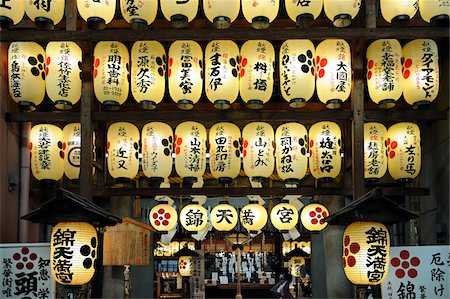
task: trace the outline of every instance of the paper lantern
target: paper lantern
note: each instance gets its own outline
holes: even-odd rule
[[[171,230],[175,227],[177,223],[178,217],[176,210],[170,205],[166,202],[161,201],[150,210],[149,215],[149,219],[151,226],[155,229],[160,232],[166,232]]]
[[[218,29],[226,29],[230,27],[231,23],[235,21],[239,13],[240,9],[240,0],[229,0],[225,1],[221,0],[203,0],[203,11],[208,20],[213,23],[214,27]]]
[[[417,39],[407,43],[403,48],[403,95],[406,102],[416,108],[426,106],[435,100],[439,92],[439,77],[438,48],[435,42],[430,39]]]
[[[387,136],[388,166],[389,172],[392,178],[401,182],[410,182],[419,174],[421,166],[421,158],[420,129],[416,124],[408,122],[403,122],[390,126],[387,132]]]
[[[286,11],[290,19],[296,22],[297,26],[303,27],[310,26],[313,22],[320,14],[322,10],[323,4],[323,0],[298,0],[300,1],[285,0],[285,5]]]
[[[274,71],[275,52],[271,43],[265,40],[251,40],[246,42],[242,45],[240,53],[241,57],[240,84],[240,94],[242,99],[250,109],[261,109],[265,103],[269,101],[272,96],[273,91],[274,79],[273,75]]]
[[[323,219],[329,216],[329,211],[325,206],[316,203],[312,203],[307,205],[303,207],[300,217],[303,227],[308,230],[312,232],[318,232],[322,230],[326,227],[328,223],[323,221]]]
[[[292,229],[297,225],[299,217],[297,209],[292,205],[288,202],[281,202],[273,207],[270,214],[270,219],[272,224],[275,228],[281,232],[287,232]]]
[[[126,101],[129,91],[129,83],[128,79],[129,71],[129,54],[125,45],[120,42],[114,41],[103,41],[96,44],[94,51],[94,68],[93,73],[94,93],[98,100],[104,105],[106,110],[118,110],[120,105]]]
[[[214,228],[218,231],[231,231],[237,225],[238,219],[238,215],[236,209],[232,206],[226,202],[220,202],[220,204],[214,207],[211,211],[211,223]]]
[[[384,176],[387,170],[387,159],[386,142],[387,130],[385,126],[380,123],[371,122],[364,124],[364,178],[369,181],[376,181]]]
[[[443,0],[419,0],[419,11],[422,18],[426,22],[441,26],[448,26],[449,22],[450,10],[450,2]]]
[[[356,285],[380,285],[387,275],[389,268],[390,235],[388,229],[382,223],[374,222],[354,222],[347,227],[344,232],[343,245],[343,259],[344,271],[350,282]]]
[[[133,124],[125,122],[118,122],[110,125],[107,132],[107,152],[108,156],[107,160],[107,164],[110,175],[115,179],[127,181],[134,178],[137,174],[139,169],[139,161],[138,157],[139,149],[140,136],[138,128]]]
[[[243,168],[247,176],[253,181],[261,181],[271,176],[273,172],[275,164],[273,143],[274,141],[274,132],[272,127],[270,124],[263,122],[254,122],[246,125],[243,130],[242,134],[243,142]]]
[[[288,102],[292,108],[300,108],[304,107],[307,101],[313,96],[315,89],[315,68],[314,63],[315,49],[313,43],[308,40],[286,40],[281,47],[279,56],[280,84],[281,93],[284,99]]]
[[[305,264],[305,258],[303,257],[291,257],[290,262],[289,260],[290,267],[290,271],[292,276],[297,277],[302,277],[302,273],[301,272],[302,266],[306,265]]]
[[[235,125],[231,123],[221,122],[212,126],[209,131],[210,157],[209,161],[211,174],[222,183],[228,184],[239,175],[241,163],[240,153],[241,143],[240,145],[241,134],[240,129]]]
[[[215,108],[220,109],[228,109],[232,103],[236,100],[239,92],[239,76],[238,78],[240,67],[239,48],[233,41],[227,40],[214,40],[207,44],[205,51],[205,89],[208,100],[213,103]]]
[[[256,233],[262,229],[266,224],[268,219],[268,215],[267,211],[264,206],[255,201],[249,201],[249,204],[241,208],[240,215],[240,221],[242,226],[251,233]]]
[[[317,93],[320,101],[326,104],[327,108],[332,109],[339,108],[343,102],[347,100],[351,92],[352,86],[352,79],[351,56],[350,48],[347,42],[341,39],[329,39],[321,42],[316,49],[316,67],[317,77],[316,81],[317,89]]]
[[[22,110],[27,110],[32,111],[43,101],[45,94],[45,51],[40,45],[34,42],[12,42],[9,47],[8,54],[8,63],[9,93],[12,99],[19,105]]]
[[[81,123],[69,123],[64,127],[62,132],[63,136],[63,140],[64,160],[64,172],[67,177],[71,180],[75,180],[79,179],[81,159]]]
[[[381,13],[384,19],[389,23],[394,23],[402,25],[412,19],[416,13],[418,9],[418,0],[380,0],[380,5]]]
[[[156,183],[161,183],[170,176],[172,169],[173,132],[170,126],[164,123],[158,122],[149,122],[142,129],[142,169],[145,176],[146,176]]]
[[[380,108],[384,109],[394,107],[396,102],[402,96],[402,79],[400,75],[401,69],[402,48],[398,40],[394,39],[381,39],[371,43],[367,50],[366,56],[367,60],[367,82],[369,95],[372,101],[379,105]]]
[[[201,124],[196,122],[188,121],[180,124],[176,127],[174,139],[175,145],[174,144],[175,155],[175,169],[178,175],[183,178],[185,182],[189,184],[196,182],[201,179],[206,169],[206,149],[207,135],[205,127]]]
[[[192,109],[194,104],[198,102],[202,94],[203,86],[203,53],[201,47],[196,41],[184,40],[182,41],[176,41],[172,43],[169,49],[169,55],[168,86],[170,95],[173,101],[177,102],[179,109],[188,110]]]
[[[193,271],[193,257],[191,256],[180,256],[178,260],[178,266],[180,275],[186,277],[191,276]]]
[[[116,1],[110,1],[88,0],[77,0],[78,11],[81,17],[87,22],[89,27],[93,29],[100,30],[105,28],[107,24],[113,20],[116,8]]]
[[[341,131],[338,125],[332,122],[325,121],[313,124],[310,128],[309,133],[309,140],[310,156],[309,160],[310,166],[310,171],[313,177],[323,182],[329,182],[334,180],[340,173],[342,161],[341,154]]]
[[[158,0],[120,0],[120,7],[123,18],[130,24],[132,29],[146,29],[149,24],[153,23],[156,17],[158,9]]]
[[[53,278],[57,283],[64,285],[82,285],[88,283],[94,275],[97,265],[97,257],[99,253],[98,240],[96,229],[91,224],[83,222],[59,222],[52,230],[50,244],[50,265]]]
[[[62,42],[48,42],[46,49],[46,88],[47,94],[51,100],[55,103],[55,107],[62,110],[68,110],[80,100],[82,87],[81,73],[82,59],[82,50],[76,43],[69,41],[64,41]]]
[[[180,214],[180,223],[183,227],[185,229],[190,232],[197,232],[205,228],[207,224],[208,218],[208,213],[206,209],[201,205],[196,202],[192,202],[181,209]]]
[[[22,20],[25,13],[24,2],[23,0],[9,0],[8,3],[5,0],[3,4],[0,4],[0,28],[4,29],[8,29],[17,24]]]
[[[131,52],[131,88],[132,94],[135,100],[140,103],[140,106],[145,109],[155,109],[157,104],[158,104],[163,100],[165,93],[166,80],[165,78],[167,58],[164,48],[158,41],[138,41],[134,43]]]
[[[277,17],[280,5],[279,0],[257,0],[259,1],[251,0],[242,0],[242,12],[246,20],[251,24],[254,29],[264,29],[268,28],[271,22]]]
[[[41,29],[50,30],[54,28],[54,25],[58,24],[62,19],[64,15],[65,7],[65,0],[40,0],[35,1],[24,1],[25,7],[25,12],[28,17],[35,23],[37,27]]]
[[[308,158],[307,154],[308,150],[308,141],[307,130],[302,124],[296,123],[287,123],[278,127],[275,135],[276,155],[276,166],[277,172],[280,178],[289,184],[298,183],[306,174],[308,166]]]
[[[361,0],[324,0],[324,10],[326,15],[328,19],[332,21],[334,26],[339,28],[346,27],[350,25],[352,21],[356,16],[359,12],[361,5]]]
[[[161,10],[165,18],[170,21],[172,25],[176,28],[186,28],[191,21],[196,17],[198,10],[199,0],[165,0],[160,2]]]

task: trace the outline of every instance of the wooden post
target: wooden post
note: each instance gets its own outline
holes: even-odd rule
[[[65,13],[66,27],[66,31],[76,31],[77,20],[78,12],[76,2],[76,0],[66,0],[65,3]]]

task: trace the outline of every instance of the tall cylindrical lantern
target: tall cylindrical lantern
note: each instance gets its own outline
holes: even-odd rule
[[[387,170],[386,138],[387,134],[387,129],[383,124],[374,122],[364,123],[364,178],[369,181],[376,181],[384,176]]]
[[[237,99],[239,91],[239,72],[240,68],[239,59],[239,48],[232,40],[214,40],[207,44],[205,51],[205,89],[208,100],[213,103],[215,108],[220,109],[228,109],[233,102]]]
[[[116,8],[116,1],[110,1],[88,0],[77,0],[78,11],[81,17],[87,22],[89,27],[98,30],[104,29],[108,23],[109,23],[113,20]]]
[[[201,124],[196,122],[188,121],[179,124],[176,128],[174,137],[175,163],[175,169],[178,175],[183,178],[184,181],[189,184],[194,183],[201,179],[206,169],[206,149],[207,137],[206,128]]]
[[[129,23],[132,29],[146,29],[149,24],[153,23],[156,17],[158,9],[158,0],[120,0],[120,7],[123,18]]]
[[[149,221],[153,228],[160,232],[167,232],[171,230],[175,227],[177,223],[178,217],[176,210],[170,205],[166,201],[161,201],[151,209],[149,213]]]
[[[430,39],[417,39],[407,43],[403,48],[403,95],[406,102],[416,108],[429,104],[435,100],[439,92],[439,77],[438,48],[435,42]]]
[[[317,76],[316,80],[317,92],[320,101],[326,104],[327,108],[332,109],[339,108],[343,102],[347,100],[351,92],[352,86],[351,52],[349,45],[345,40],[339,39],[329,39],[321,42],[316,49],[316,68]]]
[[[8,4],[5,0],[3,5],[0,5],[0,28],[4,29],[8,29],[17,24],[22,20],[25,13],[24,2],[23,0],[10,0]]]
[[[59,127],[49,124],[39,124],[32,127],[30,134],[30,142],[29,146],[31,154],[30,160],[32,173],[35,178],[40,181],[57,181],[62,178],[64,171],[63,133]]]
[[[82,59],[82,50],[76,43],[69,41],[64,41],[62,42],[48,42],[46,49],[46,86],[47,94],[51,100],[55,103],[55,107],[62,110],[68,110],[80,100],[82,87],[81,73]]]
[[[341,131],[339,126],[335,123],[327,121],[324,121],[313,124],[310,128],[309,133],[309,142],[310,156],[309,160],[310,166],[310,171],[313,177],[323,182],[332,181],[339,175],[341,168],[342,161],[341,152]]]
[[[97,264],[97,257],[99,254],[99,247],[97,233],[96,229],[90,224],[85,222],[59,222],[52,230],[50,244],[50,265],[53,278],[57,283],[64,285],[82,285],[88,283],[94,275]]]
[[[387,142],[386,142],[388,154],[388,169],[391,176],[393,179],[403,182],[410,182],[419,174],[421,166],[421,158],[420,129],[416,124],[408,122],[403,122],[392,125],[387,132]]]
[[[231,231],[237,225],[238,219],[238,215],[236,209],[231,205],[226,202],[220,202],[219,205],[215,206],[211,211],[210,215],[211,219],[211,223],[214,228],[219,231]]]
[[[297,26],[304,27],[310,26],[313,22],[320,14],[322,10],[323,4],[323,0],[294,1],[290,0],[285,0],[285,5],[286,11],[290,19],[296,22]]]
[[[24,1],[25,7],[25,12],[28,17],[35,23],[37,27],[41,29],[50,30],[54,28],[54,25],[58,24],[62,19],[64,15],[65,7],[65,0],[46,0],[42,1]]]
[[[203,88],[203,53],[201,47],[197,42],[188,40],[174,41],[170,46],[169,51],[168,87],[170,95],[173,101],[177,103],[179,108],[184,110],[188,110],[192,109],[194,104],[198,102],[201,96]]]
[[[68,123],[63,129],[63,147],[65,159],[64,160],[64,172],[67,177],[71,180],[75,180],[79,179],[81,159],[81,123]]]
[[[180,275],[184,277],[188,277],[192,275],[193,269],[193,257],[191,256],[180,256],[178,260],[178,266]]]
[[[298,183],[306,174],[308,167],[308,158],[307,154],[308,150],[308,141],[307,130],[302,124],[296,123],[285,123],[277,128],[275,136],[276,154],[276,166],[277,172],[281,179],[287,183]]]
[[[366,52],[367,64],[367,82],[369,95],[372,101],[376,103],[382,109],[390,108],[394,107],[396,102],[402,96],[402,79],[400,75],[401,69],[402,48],[398,40],[394,39],[382,39],[374,41],[370,44]]]
[[[329,212],[327,208],[320,204],[316,203],[312,203],[303,207],[300,217],[303,227],[308,230],[312,232],[318,232],[322,230],[326,227],[328,223],[323,221],[323,219],[329,216]]]
[[[22,110],[28,110],[32,111],[43,101],[45,94],[45,51],[40,45],[34,42],[12,42],[9,47],[8,54],[8,63],[9,93],[12,99],[17,103],[18,103]]]
[[[429,23],[435,24],[441,26],[439,25],[444,25],[448,26],[449,22],[450,12],[450,3],[445,0],[419,0],[419,11],[422,19]]]
[[[297,209],[292,205],[288,202],[283,201],[273,207],[270,214],[270,219],[273,226],[282,233],[287,232],[292,229],[297,225],[299,218],[299,214]]]
[[[243,168],[247,176],[253,181],[260,181],[271,176],[273,172],[275,164],[274,151],[273,145],[274,139],[274,130],[270,124],[263,122],[253,122],[246,125],[242,131],[243,145]]]
[[[345,274],[352,284],[359,285],[380,285],[387,275],[389,268],[390,235],[386,226],[378,222],[355,222],[346,227],[344,232],[343,243],[343,262]]]
[[[251,233],[256,233],[262,229],[266,224],[268,219],[268,215],[267,211],[264,206],[255,201],[250,201],[249,204],[243,207],[240,212],[240,221],[242,226]]]
[[[239,175],[241,163],[240,153],[241,143],[240,145],[241,134],[240,129],[232,123],[222,122],[214,124],[209,130],[210,158],[210,170],[212,175],[222,183],[228,184]]]
[[[403,24],[407,22],[414,17],[418,9],[418,0],[380,0],[380,5],[381,13],[383,17],[388,23],[392,23]]]
[[[289,264],[290,264],[290,271],[292,276],[297,277],[302,277],[301,269],[305,264],[305,258],[303,257],[291,257]]]
[[[129,73],[129,55],[128,50],[123,43],[115,41],[103,41],[96,44],[94,51],[94,67],[93,74],[94,92],[97,99],[104,105],[106,110],[118,110],[121,104],[125,102],[128,96],[129,90],[129,81],[128,77]]]
[[[241,59],[240,82],[240,94],[242,99],[250,109],[261,109],[265,103],[269,101],[272,96],[274,83],[274,71],[275,53],[273,45],[269,42],[265,40],[249,40],[242,45],[240,53]]]
[[[115,179],[127,181],[134,178],[137,174],[139,169],[139,161],[138,157],[139,149],[140,136],[138,128],[133,124],[125,122],[118,122],[110,125],[107,132],[107,151],[108,155],[107,162],[108,170],[111,176]]]
[[[165,18],[176,28],[186,28],[191,21],[196,17],[198,10],[199,4],[199,0],[187,0],[189,1],[184,0],[180,1],[181,0],[165,0],[160,2],[161,10]]]
[[[251,0],[242,0],[242,12],[246,20],[251,24],[254,29],[264,29],[268,28],[271,22],[277,17],[280,5],[279,0],[257,0],[259,1]]]
[[[140,103],[141,107],[145,109],[155,109],[157,104],[158,104],[163,100],[165,93],[166,80],[165,78],[167,58],[164,48],[158,41],[138,41],[133,44],[131,52],[131,88],[132,94],[135,100]]]
[[[324,0],[324,11],[328,19],[332,21],[334,26],[342,28],[342,27],[346,27],[350,25],[352,21],[356,16],[359,12],[361,5],[361,0]]]
[[[215,28],[220,29],[226,29],[230,27],[231,23],[235,21],[239,13],[240,9],[240,0],[230,0],[226,1],[220,0],[203,0],[203,11],[208,20],[213,24]]]
[[[180,212],[179,220],[184,229],[191,232],[197,232],[205,228],[208,222],[208,213],[206,209],[201,205],[196,202],[193,202],[185,206],[184,206]]]

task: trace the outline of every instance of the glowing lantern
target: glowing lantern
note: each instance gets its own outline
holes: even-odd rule
[[[236,209],[232,206],[226,202],[220,202],[220,204],[214,207],[211,211],[211,223],[214,228],[219,231],[230,231],[237,225],[238,219],[238,215]]]
[[[320,101],[326,104],[327,108],[334,109],[339,108],[342,102],[346,101],[350,94],[352,86],[352,79],[351,56],[350,48],[347,42],[341,39],[329,39],[321,42],[316,49],[316,67],[317,77],[316,81],[317,89],[317,93]]]
[[[447,25],[448,27],[450,12],[450,4],[448,1],[438,0],[419,0],[419,11],[422,19],[429,23],[440,25]]]
[[[102,41],[97,44],[94,50],[94,68],[93,73],[94,93],[98,100],[104,105],[106,110],[115,110],[119,109],[119,106],[125,102],[128,96],[129,90],[129,83],[128,79],[129,71],[129,54],[125,45],[116,41]]]
[[[390,236],[387,228],[382,223],[374,222],[354,222],[347,227],[344,232],[343,245],[343,261],[345,273],[350,282],[356,285],[377,285],[381,283],[387,275],[389,267]]]
[[[240,212],[240,221],[242,226],[251,233],[256,233],[262,229],[266,225],[268,218],[268,214],[266,209],[256,201],[249,201],[249,204],[243,207]]]
[[[58,24],[62,19],[64,15],[65,5],[65,0],[43,0],[39,1],[24,1],[25,7],[25,12],[30,19],[35,23],[37,27],[41,29],[50,30],[54,28],[54,25]]]
[[[297,277],[302,277],[301,268],[301,267],[305,265],[305,258],[303,257],[291,257],[289,264],[290,264],[290,271],[292,276]]]
[[[110,1],[88,0],[77,0],[78,11],[81,17],[87,22],[89,27],[95,29],[100,30],[105,28],[107,24],[113,20],[116,8],[116,1]]]
[[[253,29],[264,29],[268,28],[271,22],[275,19],[278,14],[280,4],[278,0],[261,0],[257,1],[251,0],[242,0],[242,12],[246,20],[252,24]]]
[[[208,218],[208,213],[206,209],[201,205],[196,202],[192,202],[184,207],[180,212],[180,224],[188,231],[193,232],[197,232],[201,230],[206,227]]]
[[[24,110],[28,110],[32,111],[43,101],[45,94],[45,51],[41,46],[34,42],[12,42],[9,47],[8,54],[8,67],[9,89],[9,93],[12,99]]]
[[[416,13],[418,9],[418,0],[380,0],[380,7],[383,18],[389,23],[394,23],[403,24],[413,18]]]
[[[241,48],[240,55],[242,59],[241,61],[240,80],[240,96],[250,109],[261,109],[264,103],[268,102],[272,96],[273,91],[274,79],[273,77],[274,71],[275,51],[271,43],[265,40],[251,40],[244,43]]]
[[[82,50],[76,43],[68,41],[62,42],[48,42],[46,49],[46,86],[47,94],[51,100],[55,103],[55,107],[62,110],[68,110],[80,100],[82,87],[81,73],[82,55]]]
[[[98,239],[96,230],[91,224],[83,222],[59,222],[52,230],[50,245],[50,264],[52,276],[57,283],[64,285],[82,285],[88,283],[93,277],[95,272],[98,253]]]
[[[406,102],[416,108],[429,104],[436,99],[439,91],[439,73],[438,52],[438,48],[435,42],[430,39],[417,39],[407,43],[403,48],[403,95]]]
[[[301,124],[297,123],[287,123],[278,127],[275,135],[276,155],[276,166],[277,172],[281,179],[288,183],[298,183],[306,174],[308,166],[308,159],[307,155],[308,147],[307,129]]]
[[[6,2],[2,5],[0,5],[0,28],[4,29],[8,29],[17,24],[22,20],[25,12],[24,4],[24,0],[10,0],[10,3],[6,3]]]
[[[371,122],[364,124],[364,177],[366,180],[375,181],[380,178],[384,176],[387,170],[386,140],[387,133],[387,129],[384,125],[380,123]]]
[[[303,227],[308,230],[312,232],[318,232],[322,230],[326,227],[328,223],[323,221],[323,219],[329,216],[329,211],[325,206],[316,203],[312,203],[307,205],[303,207],[300,217]]]
[[[177,223],[178,217],[176,210],[170,205],[166,202],[161,201],[150,210],[149,215],[149,220],[152,227],[161,232],[166,232],[171,230],[175,227]]]
[[[332,122],[325,121],[316,123],[310,127],[309,133],[310,151],[310,156],[309,161],[310,165],[310,169],[312,176],[320,181],[327,182],[331,181],[339,175],[341,169],[342,159],[340,151],[341,151],[341,131],[338,125]]]
[[[361,4],[361,0],[324,0],[324,10],[326,15],[328,19],[332,21],[334,26],[340,28],[350,26],[352,19],[354,19],[359,12]]]
[[[239,48],[233,41],[227,40],[214,40],[207,44],[205,51],[205,91],[209,101],[213,103],[215,108],[220,109],[228,109],[232,103],[236,100],[239,92],[239,71],[240,67],[239,62]]]
[[[191,256],[180,256],[178,262],[178,266],[180,275],[185,277],[190,276],[192,275],[193,269],[193,257]]]
[[[421,156],[420,133],[420,129],[416,124],[407,122],[394,124],[388,129],[387,136],[388,168],[391,177],[402,182],[410,182],[419,174],[421,166]]]
[[[270,214],[270,219],[273,226],[281,232],[286,232],[292,229],[297,225],[299,217],[298,211],[294,206],[287,202],[281,202],[273,207]]]
[[[80,172],[81,154],[81,123],[70,123],[65,126],[62,131],[63,135],[63,146],[65,159],[64,162],[64,172],[67,177],[71,180],[78,180]]]
[[[107,164],[110,175],[114,178],[120,180],[127,180],[132,179],[137,175],[139,167],[139,162],[138,158],[140,137],[139,131],[135,125],[125,122],[118,122],[110,125],[107,132],[107,148],[108,158]]]
[[[131,29],[146,29],[149,24],[153,23],[156,17],[158,9],[158,0],[120,0],[120,4],[121,12],[123,17],[127,22],[131,24]]]
[[[169,63],[168,78],[169,84],[168,86],[170,95],[173,101],[177,102],[179,109],[188,110],[192,109],[194,104],[198,102],[201,96],[203,88],[203,53],[199,44],[194,41],[185,40],[181,41],[176,41],[172,43],[169,49]]]
[[[307,101],[313,96],[315,89],[315,68],[314,64],[315,48],[311,41],[307,40],[286,40],[281,47],[279,57],[280,81],[281,93],[284,99],[288,102],[292,108],[300,108],[304,107]]]
[[[297,26],[303,27],[310,26],[313,22],[320,14],[322,10],[323,4],[323,0],[298,1],[285,0],[285,5],[287,13],[290,19],[296,22]]]
[[[231,123],[222,122],[216,124],[211,127],[209,133],[210,155],[210,170],[212,175],[222,183],[231,183],[233,179],[239,175],[241,163],[240,153],[241,153],[240,149],[241,145],[240,143],[241,133],[238,127]]]
[[[161,10],[165,18],[170,21],[172,25],[176,28],[186,28],[191,21],[196,17],[198,10],[199,0],[191,0],[185,1],[187,0],[182,1],[176,0],[165,0],[160,2]]]
[[[167,58],[164,48],[158,41],[139,41],[134,43],[131,52],[131,88],[132,94],[135,100],[140,103],[141,107],[145,109],[155,109],[157,104],[159,104],[164,98],[166,82],[165,77]]]
[[[367,58],[367,82],[369,94],[372,101],[379,105],[380,108],[390,108],[395,106],[395,102],[402,96],[402,80],[400,75],[401,69],[402,48],[398,40],[392,39],[382,39],[372,42],[367,50],[366,56]]]
[[[220,0],[203,0],[203,11],[210,22],[212,22],[215,28],[220,29],[225,29],[229,28],[232,22],[234,22],[238,15],[240,10],[240,0],[230,0],[226,1]]]

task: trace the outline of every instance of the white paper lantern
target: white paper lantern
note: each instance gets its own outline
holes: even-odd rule
[[[278,14],[280,4],[278,0],[257,0],[259,1],[251,0],[242,0],[242,12],[246,20],[252,24],[253,29],[264,29],[268,28],[271,22],[275,19]]]
[[[328,19],[332,21],[334,26],[339,27],[346,27],[350,25],[352,21],[356,16],[359,12],[361,4],[361,0],[324,0],[324,10],[326,15]]]
[[[190,232],[197,232],[205,228],[207,224],[208,217],[208,213],[206,209],[201,205],[196,202],[193,202],[183,207],[183,208],[180,212],[180,223],[183,227],[185,229]]]
[[[165,18],[176,28],[186,28],[191,21],[196,17],[198,9],[199,4],[199,0],[161,0],[160,2],[161,10]]]
[[[266,225],[268,218],[268,214],[266,209],[260,204],[250,200],[249,204],[243,207],[240,212],[240,221],[242,226],[251,233],[256,233],[262,229]]]
[[[449,22],[450,10],[450,2],[445,0],[419,0],[419,11],[422,19],[429,23],[431,23],[440,26],[448,26]]]
[[[70,123],[65,126],[62,131],[63,135],[63,147],[65,159],[64,160],[64,172],[67,178],[71,180],[75,180],[79,179],[81,159],[81,123]]]
[[[175,227],[177,223],[178,217],[176,210],[170,205],[166,202],[160,202],[152,208],[149,213],[149,220],[152,227],[161,232],[166,232],[171,230]]]
[[[220,204],[214,207],[211,211],[210,218],[211,216],[211,223],[214,228],[219,231],[231,231],[237,225],[238,219],[238,215],[236,209],[232,206],[226,202],[220,202]]]
[[[178,260],[178,266],[180,275],[184,277],[188,277],[192,275],[193,271],[193,257],[191,256],[180,256]]]
[[[300,217],[303,227],[308,230],[312,232],[318,232],[322,230],[326,227],[328,223],[323,221],[323,219],[329,216],[329,212],[327,208],[320,204],[315,203],[311,203],[303,207]]]
[[[387,157],[386,142],[387,130],[385,126],[380,123],[370,122],[364,124],[364,178],[369,181],[376,181],[384,176],[387,170],[387,165],[388,161]]]
[[[418,0],[380,0],[380,7],[383,18],[389,23],[403,24],[407,22],[414,17],[418,9]]]
[[[156,17],[158,9],[158,0],[120,0],[120,7],[123,18],[130,24],[132,29],[146,29],[149,24],[153,23]]]
[[[93,29],[100,30],[105,28],[107,24],[113,20],[116,8],[116,1],[104,0],[77,0],[77,5],[78,11],[81,17],[87,22],[89,27]]]
[[[65,0],[46,0],[26,1],[24,0],[25,8],[25,12],[30,19],[35,23],[37,27],[41,29],[50,30],[54,28],[54,25],[58,24],[62,19],[64,15],[65,5]]]
[[[10,0],[8,1],[3,1],[6,2],[2,5],[0,5],[0,28],[4,29],[8,29],[17,24],[22,20],[25,13],[24,2],[23,0]]]
[[[285,0],[285,5],[286,11],[290,19],[296,22],[297,26],[303,27],[310,26],[313,22],[320,14],[322,10],[323,4],[323,0],[303,0],[298,1],[294,0]]]
[[[305,264],[305,258],[303,257],[291,257],[290,261],[289,262],[291,275],[295,277],[302,277],[302,273],[301,272],[302,266],[306,265]]]
[[[225,1],[221,0],[203,0],[203,11],[208,20],[213,24],[215,28],[220,29],[225,29],[229,28],[232,22],[234,22],[238,15],[240,10],[240,0],[229,0]]]
[[[298,211],[294,206],[287,202],[281,202],[273,207],[270,214],[270,219],[273,226],[282,233],[287,232],[292,229],[297,225],[299,218]]]

